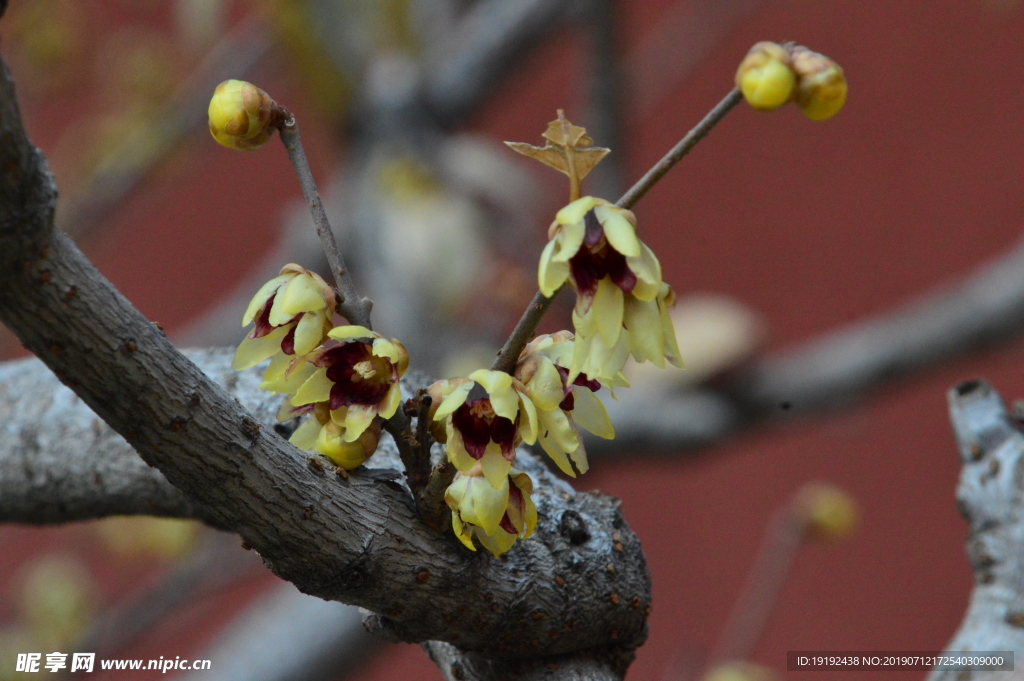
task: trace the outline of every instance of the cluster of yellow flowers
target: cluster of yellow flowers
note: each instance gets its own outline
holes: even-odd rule
[[[835,115],[845,104],[848,88],[842,68],[832,60],[803,46],[785,47],[773,42],[759,42],[753,46],[737,71],[736,82],[748,103],[755,109],[770,111],[792,101],[812,120],[825,120]]]
[[[432,431],[437,440],[446,444],[446,456],[459,472],[446,496],[455,532],[467,547],[475,550],[473,537],[496,555],[507,551],[518,538],[530,536],[536,523],[536,511],[530,497],[532,485],[527,475],[513,468],[518,444],[538,442],[563,473],[574,476],[589,469],[580,427],[602,438],[614,438],[614,429],[596,392],[602,387],[628,386],[621,370],[629,356],[664,367],[667,363],[682,365],[668,309],[675,300],[671,288],[662,281],[660,265],[652,251],[636,237],[636,216],[601,199],[584,196],[559,211],[549,231],[550,240],[541,257],[538,273],[540,291],[549,298],[568,281],[577,296],[573,317],[575,333],[564,331],[535,338],[523,350],[512,375],[480,369],[468,377],[438,381],[428,390],[433,398]]]
[[[280,275],[263,286],[253,298],[243,318],[243,326],[254,323],[254,327],[236,350],[232,366],[236,370],[248,368],[272,357],[260,388],[287,396],[278,415],[280,422],[305,414],[312,416],[291,435],[290,441],[299,448],[319,452],[344,469],[358,468],[376,450],[381,430],[380,421],[394,415],[401,402],[400,378],[407,368],[408,358],[404,347],[396,340],[388,340],[362,326],[333,326],[332,319],[337,306],[334,292],[320,276],[291,263],[282,269]]]
[[[567,283],[577,295],[572,315],[574,330],[539,336],[526,345],[511,373],[481,369],[466,377],[436,381],[430,388],[429,430],[457,472],[445,495],[456,536],[474,552],[477,541],[497,557],[534,531],[538,520],[530,477],[514,467],[518,445],[539,443],[563,473],[573,477],[589,468],[580,428],[604,438],[614,438],[614,429],[596,391],[629,385],[621,372],[629,356],[665,369],[667,364],[683,366],[668,309],[674,305],[674,292],[663,280],[659,259],[638,237],[635,214],[601,199],[588,196],[573,201],[556,213],[538,267],[539,289],[549,299]],[[298,447],[319,452],[346,470],[356,468],[374,453],[379,441],[382,420],[391,418],[401,405],[400,380],[409,362],[401,342],[386,339],[362,326],[333,326],[337,304],[334,292],[319,276],[296,265],[289,265],[257,292],[242,320],[255,326],[238,347],[232,367],[239,371],[271,358],[260,387],[287,396],[277,417],[282,421],[309,414],[289,439]],[[762,42],[752,47],[735,78],[746,100],[757,109],[771,110],[793,100],[810,119],[822,120],[835,114],[845,103],[847,88],[841,67],[804,47]],[[211,133],[220,144],[237,149],[253,149],[267,141],[282,110],[262,90],[242,81],[227,81],[218,87],[209,108]],[[548,127],[548,146],[512,145],[519,151],[569,175],[574,196],[587,169],[592,168],[608,150],[593,147],[583,128],[573,126],[560,114]],[[850,514],[833,502],[819,523],[840,526]]]

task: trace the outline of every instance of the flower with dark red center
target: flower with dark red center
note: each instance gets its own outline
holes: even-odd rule
[[[515,375],[524,385],[537,410],[538,420],[538,440],[545,451],[565,474],[576,477],[570,458],[580,473],[585,473],[589,466],[579,426],[605,439],[614,438],[614,430],[603,405],[595,394],[602,386],[601,382],[581,373],[570,382],[568,368],[574,353],[573,333],[566,331],[537,337],[524,348],[515,370]],[[614,385],[626,385],[622,378]]]
[[[334,343],[329,342],[308,357],[309,362],[315,369],[290,400],[295,407],[317,403],[325,403],[330,412],[332,421],[344,429],[340,436],[347,442],[355,442],[378,415],[386,420],[395,414],[401,402],[401,391],[399,380],[407,368],[408,356],[402,344],[396,340],[388,340],[362,326],[343,326],[332,329],[327,335]]]
[[[533,487],[529,476],[512,467],[497,488],[485,480],[481,465],[476,463],[468,472],[459,472],[445,494],[445,500],[452,512],[452,523],[455,534],[466,547],[475,552],[474,537],[496,557],[508,551],[517,539],[531,536],[537,524],[537,510],[531,498]]]
[[[515,449],[522,440],[530,444],[536,441],[536,411],[523,386],[509,375],[499,371],[477,370],[466,379],[453,379],[435,382],[428,391],[437,406],[432,415],[432,421],[444,421],[445,429],[438,439],[445,443],[448,460],[460,471],[467,472],[479,463],[484,477],[495,489],[501,486],[515,457]]]
[[[538,273],[539,285],[543,295],[551,297],[567,280],[577,294],[573,315],[577,339],[590,341],[583,344],[584,353],[579,353],[581,346],[577,344],[577,353],[569,367],[571,380],[582,372],[596,379],[615,379],[633,348],[626,317],[635,304],[655,301],[663,284],[660,265],[652,251],[636,237],[636,218],[631,212],[594,197],[584,197],[569,204],[558,212],[549,232],[550,241],[542,253]],[[644,326],[639,333],[661,333],[661,328],[652,329]]]
[[[275,392],[291,393],[310,375],[300,359],[322,343],[331,327],[331,320],[336,308],[336,300],[333,290],[316,274],[293,263],[282,268],[280,275],[263,286],[252,299],[243,318],[243,327],[254,322],[254,328],[238,346],[232,364],[235,371],[249,368],[269,358],[274,358],[264,375],[263,389]]]

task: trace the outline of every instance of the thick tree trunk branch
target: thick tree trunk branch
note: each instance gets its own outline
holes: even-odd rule
[[[975,575],[975,586],[965,618],[947,648],[950,652],[1014,651],[1016,670],[1024,663],[1024,509],[1024,437],[1020,424],[1010,418],[998,394],[985,381],[965,382],[949,391],[949,402],[952,422],[963,466],[956,500],[970,527],[966,550]],[[933,671],[928,681],[958,681],[966,677],[963,671]],[[987,681],[1008,678],[1006,672],[973,671],[968,674],[971,681]]]
[[[407,488],[391,474],[365,470],[343,479],[310,465],[307,457],[259,422],[167,341],[161,329],[144,318],[92,266],[65,235],[52,229],[56,192],[44,158],[25,138],[9,74],[4,67],[0,76],[0,319],[79,397],[186,496],[203,507],[214,522],[238,532],[274,572],[307,593],[368,608],[377,613],[376,627],[394,638],[409,641],[442,640],[492,658],[523,658],[562,655],[620,645],[627,655],[646,636],[646,611],[650,602],[649,578],[639,543],[624,522],[615,501],[600,495],[574,495],[523,455],[522,465],[535,475],[540,522],[535,538],[521,543],[502,561],[466,551],[452,536],[433,533],[420,522]]]

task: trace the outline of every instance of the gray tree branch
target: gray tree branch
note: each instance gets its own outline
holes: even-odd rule
[[[523,454],[521,465],[535,474],[540,521],[537,533],[501,560],[465,551],[452,536],[433,533],[421,523],[406,487],[392,474],[369,471],[342,478],[310,465],[307,457],[266,427],[169,343],[160,328],[147,320],[99,274],[65,235],[53,229],[56,191],[43,156],[26,138],[10,77],[5,65],[0,73],[0,318],[68,387],[216,523],[234,530],[259,553],[270,570],[308,594],[365,607],[376,613],[374,628],[395,639],[415,642],[441,640],[492,659],[556,656],[619,647],[624,660],[644,640],[651,585],[639,542],[626,525],[615,500],[596,494],[573,494]]]
[[[1024,437],[1020,423],[1011,419],[996,391],[983,380],[964,382],[950,390],[948,396],[951,419],[963,467],[957,492],[957,503],[971,530],[965,546],[975,577],[975,586],[963,623],[946,648],[949,652],[1014,651],[1017,670],[1024,661],[1024,507]],[[964,671],[938,670],[928,676],[929,681],[956,681],[968,677],[973,681],[993,681],[1010,677],[1004,671]]]

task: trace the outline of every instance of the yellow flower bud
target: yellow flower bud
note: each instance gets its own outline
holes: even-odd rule
[[[835,115],[845,104],[848,89],[843,70],[840,66],[830,59],[801,46],[797,46],[792,53],[792,67],[797,76],[797,84],[794,98],[796,103],[810,120],[825,120]]]
[[[821,539],[840,540],[850,535],[859,524],[859,512],[856,502],[849,494],[830,484],[819,482],[812,482],[803,486],[795,497],[793,509],[795,516],[803,523],[812,537]]]
[[[379,422],[375,420],[355,441],[345,442],[344,429],[333,422],[329,422],[320,429],[314,449],[328,458],[339,467],[349,470],[357,468],[373,454],[378,446],[381,430]]]
[[[259,88],[247,82],[232,79],[225,81],[218,85],[210,102],[208,110],[210,132],[216,141],[222,145],[233,149],[244,150],[256,149],[266,143],[273,134],[276,104],[268,94]]]
[[[796,83],[796,76],[790,66],[790,57],[786,50],[780,45],[770,42],[759,42],[753,46],[739,67],[736,76],[736,83],[748,103],[757,110],[771,111],[787,103],[791,99]]]

